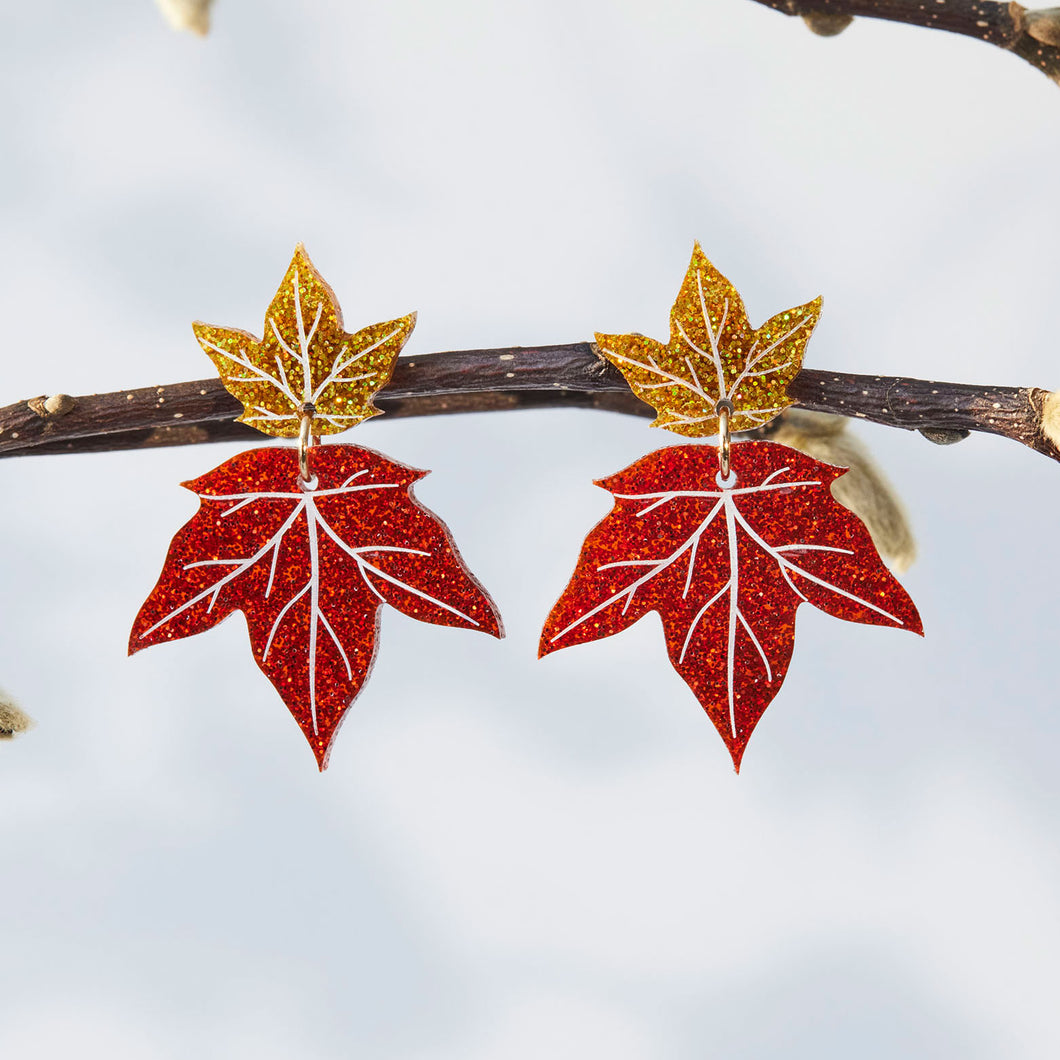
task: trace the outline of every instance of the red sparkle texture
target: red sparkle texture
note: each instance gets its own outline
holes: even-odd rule
[[[245,614],[254,657],[300,726],[323,770],[342,719],[364,684],[373,662],[383,602],[423,622],[478,630],[500,638],[503,630],[495,604],[462,562],[446,526],[411,495],[411,485],[426,474],[362,447],[332,443],[311,449],[312,489],[302,489],[296,448],[259,448],[236,456],[200,478],[182,484],[200,497],[200,511],[175,535],[158,582],[137,615],[128,652],[209,630],[237,609]]]
[[[661,615],[670,661],[700,701],[728,747],[738,772],[748,739],[785,678],[794,645],[795,610],[805,601],[842,620],[903,628],[922,635],[921,619],[909,596],[883,564],[862,521],[833,499],[829,485],[845,471],[773,442],[755,441],[732,445],[734,480],[720,486],[716,449],[700,444],[659,449],[597,484],[614,494],[614,508],[587,536],[571,580],[547,618],[538,654],[616,634],[653,610]]]

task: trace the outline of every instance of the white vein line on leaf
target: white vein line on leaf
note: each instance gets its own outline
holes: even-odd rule
[[[289,387],[254,364],[244,355],[238,356],[224,349],[207,339],[200,337],[201,342],[216,353],[252,372],[257,379],[274,387],[294,404],[298,405],[299,401]]]
[[[227,494],[196,494],[204,501],[213,501],[236,500],[240,501],[274,499],[302,499],[307,495],[303,492],[277,492],[268,492]],[[384,489],[399,488],[401,483],[371,483],[363,485],[353,486],[344,485],[340,487],[312,491],[315,498],[339,495],[376,489]],[[364,472],[358,472],[357,475],[351,476],[348,482]]]
[[[809,318],[805,317],[772,344],[753,357],[749,355],[747,363],[733,384],[731,390],[726,396],[731,398],[743,380],[751,376],[758,376],[770,374],[788,366],[792,363],[790,359],[782,365],[756,372],[751,371],[762,359],[771,353],[809,323]]]
[[[423,592],[380,569],[372,564],[362,560],[357,561],[362,570],[362,577],[365,577],[364,569],[370,570],[384,580],[412,594],[438,606],[463,619],[477,627],[481,624],[476,620],[448,604],[428,594]]]
[[[271,594],[275,577],[280,549],[282,543],[282,539],[277,539],[273,547],[272,554],[269,577],[264,595],[267,599]]]
[[[701,349],[687,334],[679,320],[675,320],[674,323],[684,343],[697,355],[707,359],[712,356],[709,352]],[[685,356],[684,360],[694,381],[694,386],[687,386],[702,397],[706,402],[715,400],[712,396],[707,394],[703,388],[696,374],[689,357]],[[655,389],[659,386],[648,385],[645,389]],[[654,368],[654,361],[652,362]]]
[[[278,374],[284,387],[288,390],[291,390],[290,385],[282,359],[279,355],[279,353],[274,353],[274,358],[276,365]]]
[[[354,559],[363,580],[380,599],[384,599],[375,588],[365,573],[366,569],[388,582],[447,611],[464,619],[475,626],[480,626],[479,622],[443,601],[423,592],[380,569],[363,559],[363,555],[375,552],[397,552],[428,557],[433,554],[417,549],[394,546],[371,545],[354,548],[344,541],[335,531],[319,512],[316,517],[324,530],[341,550]]]
[[[296,420],[300,419],[300,413],[291,412],[279,413],[262,406],[251,406],[260,415],[252,415],[244,414],[243,419],[246,422],[260,421],[263,420],[269,422],[280,422]]]
[[[339,427],[343,427],[343,421],[354,421],[347,426],[352,426],[366,418],[368,416],[377,414],[370,410],[366,412],[351,414],[327,414],[317,413],[316,419],[325,421],[333,426]]]
[[[280,547],[283,539],[277,537],[272,548],[272,559],[270,565],[270,574],[264,595],[266,599],[271,593],[274,582]],[[241,560],[203,560],[184,565],[183,569],[187,570],[197,567],[215,565],[228,565],[241,562]],[[255,498],[251,497],[240,502],[229,509],[221,513],[220,517],[224,518],[240,509],[247,504],[251,503]]]
[[[695,629],[702,618],[713,605],[731,587],[732,581],[731,577],[722,587],[697,613],[692,622],[686,635],[678,661],[679,663],[683,661]]]
[[[353,676],[352,668],[347,655],[342,644],[323,611],[321,610],[320,615],[320,619],[340,654],[346,667],[348,678],[352,680]]]
[[[269,323],[273,332],[274,336],[284,351],[296,362],[301,364],[303,359],[301,355],[290,347],[283,338],[275,322],[275,318],[269,317]]]
[[[776,406],[767,408],[746,410],[742,408],[737,415],[746,416],[754,421],[758,425],[763,425],[773,418],[776,413],[784,410],[788,406]]]
[[[317,654],[320,625],[328,633],[342,657],[348,676],[352,678],[352,668],[347,654],[325,613],[320,602],[320,560],[318,526],[335,539],[336,535],[317,508],[315,501],[318,494],[305,495],[303,504],[306,514],[310,575],[306,584],[282,609],[274,622],[262,656],[263,662],[267,657],[275,636],[287,614],[297,601],[308,591],[310,595],[307,672],[309,692],[309,703],[314,735],[318,734],[316,688]]]
[[[305,506],[305,498],[303,497],[280,527],[252,557],[231,561],[239,564],[237,568],[191,599],[178,606],[140,635],[140,640],[145,638],[180,614],[208,597],[212,597],[207,609],[209,613],[223,588],[253,566],[273,548],[275,543],[283,537],[294,523]],[[202,565],[220,563],[229,561],[202,561]]]
[[[690,554],[687,573],[684,587],[681,598],[686,599],[691,585],[694,568],[698,547],[699,538],[698,537],[693,545]]]
[[[738,522],[744,530],[769,556],[775,560],[782,571],[788,570],[828,590],[874,611],[900,626],[905,626],[900,619],[874,604],[859,597],[812,574],[785,558],[778,549],[766,543],[735,508],[735,515]],[[805,595],[798,590],[794,590],[805,600]],[[795,588],[789,577],[785,579]],[[798,545],[803,549],[808,546]]]
[[[850,555],[854,554],[853,550],[830,546],[805,543],[798,543],[775,547],[775,551],[779,552],[796,551],[823,551],[839,553]]]
[[[272,590],[279,551],[285,536],[304,510],[306,517],[310,571],[309,580],[282,608],[273,623],[262,654],[262,662],[267,659],[276,635],[292,608],[308,592],[310,596],[308,647],[308,674],[310,709],[314,734],[318,734],[316,691],[316,661],[320,625],[328,633],[342,658],[348,674],[352,679],[352,668],[347,654],[320,603],[320,563],[318,525],[348,554],[356,561],[363,580],[376,597],[383,599],[364,572],[366,567],[379,576],[477,625],[474,619],[394,578],[363,559],[362,554],[391,551],[430,556],[424,550],[382,545],[353,549],[342,541],[316,508],[315,498],[382,488],[397,488],[397,483],[373,483],[354,486],[349,484],[368,470],[362,469],[347,477],[342,487],[312,493],[256,493],[217,495],[197,494],[202,500],[239,502],[220,515],[225,516],[252,501],[262,499],[297,500],[294,508],[270,539],[249,558],[221,558],[197,561],[184,565],[183,570],[212,566],[235,566],[233,570],[173,610],[139,636],[142,640],[180,614],[209,597],[207,612],[211,611],[222,589],[272,552],[269,579],[264,595],[268,596]]]
[[[704,389],[696,371],[696,370],[691,358],[686,355],[684,359],[691,376],[699,392],[704,394]]]
[[[742,625],[758,651],[765,668],[767,682],[772,684],[772,672],[769,660],[757,637],[741,611],[737,613]]]
[[[320,398],[324,391],[330,384],[343,381],[348,382],[371,378],[379,373],[370,372],[344,380],[338,378],[348,367],[379,348],[401,333],[401,327],[394,329],[388,334],[344,361],[340,360],[342,351],[337,358],[334,366],[329,374],[313,393],[312,399],[314,403]]]
[[[702,272],[697,268],[696,278],[700,304],[704,322],[711,346],[711,352],[718,378],[719,393],[728,397],[723,366],[718,346],[718,341],[721,337],[726,323],[729,306],[729,299],[725,299],[722,319],[716,337],[714,332],[706,305],[702,282]]]
[[[647,363],[623,356],[610,349],[605,349],[605,353],[612,359],[655,374],[667,381],[657,384],[639,383],[635,384],[641,389],[648,390],[664,388],[672,385],[676,385],[688,390],[700,397],[705,401],[711,401],[710,397],[691,382],[667,372],[659,367],[650,356]]]
[[[551,638],[550,643],[555,642],[582,623],[628,595],[626,603],[623,608],[623,615],[627,611],[637,589],[675,562],[683,553],[691,549],[708,527],[725,502],[720,498],[705,518],[682,545],[667,557],[657,560],[624,561],[612,564],[605,564],[596,569],[602,570],[617,566],[653,564],[653,569],[604,601],[583,614]]]
[[[773,480],[792,469],[785,467],[774,470],[759,486],[720,491],[672,491],[631,495],[615,494],[616,499],[653,500],[652,504],[636,513],[637,518],[678,497],[718,499],[707,517],[681,546],[665,559],[623,560],[598,566],[597,571],[621,567],[651,566],[651,570],[628,586],[581,616],[552,638],[553,643],[578,625],[626,596],[625,614],[637,588],[669,566],[685,551],[691,549],[688,572],[682,597],[687,597],[692,578],[698,541],[720,509],[725,513],[729,575],[726,583],[700,608],[688,628],[677,662],[683,662],[698,626],[711,607],[727,593],[729,597],[726,676],[729,721],[733,738],[737,736],[735,713],[735,657],[738,628],[742,627],[763,663],[767,682],[772,682],[772,669],[768,656],[750,623],[739,607],[739,551],[738,527],[776,563],[780,574],[796,595],[808,602],[805,595],[792,580],[792,575],[797,575],[870,609],[902,626],[901,620],[875,605],[813,574],[787,559],[784,553],[814,551],[853,555],[853,549],[799,542],[772,547],[752,528],[737,507],[736,496],[823,485],[819,480],[792,481],[773,484]]]
[[[758,488],[761,489],[768,486],[778,477],[789,472],[791,470],[789,466],[785,466],[778,468],[773,471],[759,484]],[[812,485],[819,485],[819,482],[813,482]]]
[[[220,518],[224,518],[238,511],[248,504],[253,503],[254,497],[252,496],[248,496],[220,514]]]
[[[739,556],[737,536],[733,518],[734,502],[731,496],[724,497],[726,525],[728,539],[730,571],[729,592],[730,600],[727,651],[727,677],[729,716],[732,735],[736,737],[734,683],[735,681],[735,666],[736,636],[738,620],[739,582]]]
[[[684,414],[672,409],[666,409],[658,413],[660,419],[664,416],[668,417],[667,423],[676,423],[684,425],[691,425],[710,421],[716,419],[716,415],[712,412],[706,415],[692,416]]]
[[[725,593],[729,593],[729,606],[726,665],[727,694],[730,726],[733,737],[737,736],[735,717],[735,668],[736,634],[738,625],[742,624],[751,632],[747,622],[739,609],[739,549],[734,518],[735,503],[730,493],[726,493],[718,503],[724,507],[729,565],[729,577],[725,584],[698,612],[689,626],[678,660],[682,663],[700,621],[715,602]],[[762,650],[752,632],[752,637],[761,654]],[[766,666],[768,674],[769,668],[767,660]]]
[[[305,584],[284,606],[278,614],[271,628],[262,656],[262,661],[266,660],[271,649],[271,645],[275,636],[283,620],[289,611],[306,592],[310,590],[312,582],[312,577]]]
[[[317,534],[317,515],[314,500],[307,494],[306,503],[307,528],[311,570],[309,651],[308,672],[311,714],[314,734],[318,734],[316,707],[316,667],[318,622],[321,615],[319,599],[319,554]]]
[[[828,551],[853,555],[853,550],[805,543],[796,543],[775,547],[767,544],[746,521],[735,504],[730,502],[734,519],[744,530],[777,564],[784,579],[797,595],[808,602],[807,598],[791,579],[790,571],[869,608],[900,625],[905,625],[897,617],[871,603],[821,579],[786,559],[782,553],[786,551]],[[637,513],[638,518],[676,497],[724,498],[798,487],[822,486],[819,480],[794,481],[772,484],[773,479],[789,471],[789,466],[773,471],[759,486],[738,488],[720,493],[709,491],[676,491],[631,495],[613,495],[618,499],[642,500],[653,499],[654,503]],[[710,605],[708,604],[693,622],[693,628]],[[681,655],[683,657],[691,636],[691,629]],[[726,504],[726,518],[729,523],[729,504]]]
[[[337,377],[331,381],[333,382],[338,383],[350,383],[357,382],[372,378],[376,373],[369,372],[353,376],[343,376]]]
[[[763,376],[782,371],[785,368],[790,367],[793,362],[789,360],[777,366],[770,368],[752,372],[744,371],[734,385],[733,392],[743,379]]]
[[[311,360],[309,354],[309,347],[314,336],[323,311],[323,302],[318,302],[316,315],[308,336],[305,331],[301,299],[298,286],[299,272],[297,267],[293,270],[292,281],[292,287],[296,320],[296,325],[304,372],[304,380],[303,401],[307,403],[312,402],[312,383]]]
[[[713,604],[727,591],[729,595],[729,610],[727,636],[726,681],[730,730],[734,740],[737,736],[735,713],[735,661],[737,628],[742,626],[756,649],[764,665],[767,682],[772,683],[772,669],[768,658],[755,632],[739,607],[739,548],[737,525],[775,561],[786,582],[803,600],[807,599],[792,582],[788,570],[792,571],[893,618],[881,609],[808,573],[786,559],[781,553],[785,551],[814,550],[851,554],[851,550],[833,547],[798,543],[776,547],[769,546],[749,525],[737,508],[735,500],[736,489],[723,495],[728,543],[729,578],[725,585],[696,615],[687,632],[678,661],[683,661],[698,624]],[[741,490],[743,494],[766,492],[773,489],[802,485],[802,483],[785,483],[778,487],[764,484],[788,469],[784,467],[772,473],[762,485]],[[805,483],[812,486],[820,483]]]
[[[728,495],[737,496],[762,492],[769,492],[778,490],[822,485],[821,480],[804,480],[781,483],[776,485],[762,485],[755,487],[741,487],[726,491],[667,491],[655,493],[635,494],[613,494],[615,499],[632,500],[653,500],[653,503],[637,512],[636,517],[641,517],[663,504],[677,498],[704,498],[715,499]]]

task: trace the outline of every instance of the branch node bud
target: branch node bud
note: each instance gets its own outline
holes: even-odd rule
[[[951,445],[961,441],[968,437],[971,433],[969,429],[919,428],[919,433],[928,440],[937,445]]]
[[[30,717],[24,713],[9,695],[0,690],[0,740],[11,739],[33,727],[34,723]]]
[[[831,37],[839,34],[850,25],[853,20],[853,16],[846,14],[817,11],[811,11],[801,15],[804,22],[814,34],[824,37]]]
[[[76,404],[76,400],[68,394],[58,394],[50,396],[42,396],[30,399],[26,402],[29,408],[37,415],[44,419],[61,417],[72,411]]]
[[[50,416],[61,416],[71,412],[76,405],[75,399],[69,395],[65,394],[57,394],[49,397],[44,401],[43,406],[46,414]]]
[[[210,9],[214,0],[157,0],[157,4],[170,25],[179,30],[186,30],[204,38],[208,33],[210,28]]]
[[[1055,391],[1047,394],[1042,405],[1042,432],[1054,446],[1060,449],[1060,391]]]
[[[1024,13],[1024,20],[1026,32],[1038,42],[1060,48],[1060,8],[1055,7],[1047,9],[1029,10]]]

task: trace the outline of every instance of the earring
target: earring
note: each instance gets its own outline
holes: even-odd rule
[[[413,329],[415,314],[346,334],[335,297],[300,245],[266,314],[263,340],[242,331],[195,323],[196,337],[217,368],[227,389],[244,405],[240,420],[273,437],[298,438],[298,447],[259,448],[244,452],[184,486],[199,496],[200,509],[173,538],[160,578],[136,617],[128,652],[209,630],[237,609],[245,613],[254,657],[302,729],[323,771],[340,722],[367,679],[374,657],[382,603],[422,621],[503,635],[495,604],[464,565],[444,524],[411,495],[411,485],[426,474],[363,447],[344,444],[313,445],[320,435],[339,433],[379,413],[371,399],[391,378],[396,357]]]
[[[922,631],[921,620],[910,598],[881,561],[862,521],[833,499],[829,485],[845,471],[769,441],[732,441],[731,432],[760,428],[791,404],[785,388],[801,368],[804,349],[821,311],[820,299],[774,316],[757,330],[750,328],[739,294],[697,246],[670,316],[670,341],[666,345],[638,334],[596,336],[598,350],[622,372],[635,395],[656,408],[654,425],[691,438],[718,435],[717,451],[700,443],[659,449],[597,484],[613,493],[615,507],[586,537],[572,578],[548,616],[540,641],[539,655],[618,633],[652,610],[661,616],[670,660],[705,709],[727,745],[738,772],[748,738],[784,680],[793,648],[795,611],[805,601],[841,619]]]

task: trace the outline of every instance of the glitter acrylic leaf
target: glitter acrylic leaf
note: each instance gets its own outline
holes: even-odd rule
[[[786,447],[767,442],[748,442],[732,447],[734,477],[720,485],[716,453],[704,445],[683,445],[658,450],[597,484],[614,494],[614,508],[587,536],[573,576],[545,623],[538,654],[616,634],[653,610],[661,615],[670,661],[700,701],[726,743],[738,770],[749,737],[785,678],[793,648],[795,612],[804,601],[846,620],[898,627],[922,634],[920,618],[909,596],[881,562],[863,523],[831,497],[830,484],[844,471]]]
[[[226,388],[245,406],[239,420],[271,436],[297,438],[303,411],[308,406],[314,410],[313,430],[316,435],[340,433],[378,413],[371,399],[391,378],[395,360],[415,325],[415,314],[366,327],[353,334],[343,331],[341,312],[332,290],[316,270],[301,243],[267,312],[261,341],[245,331],[196,322],[193,327],[201,346],[213,361]]]
[[[670,340],[666,345],[640,334],[596,335],[597,349],[621,370],[635,395],[656,409],[657,417],[652,424],[685,436],[700,437],[717,433],[717,403],[727,399],[734,406],[729,428],[735,431],[759,428],[791,404],[785,389],[801,367],[805,346],[820,316],[821,298],[773,316],[757,330],[750,327],[740,294],[695,244],[693,257],[670,315]]]
[[[411,485],[425,474],[362,447],[334,444],[312,449],[312,469],[317,482],[303,489],[295,448],[248,450],[185,486],[200,497],[200,510],[175,536],[158,582],[137,616],[128,645],[130,654],[156,643],[190,636],[213,627],[237,609],[244,612],[257,665],[270,678],[309,742],[323,771],[339,724],[367,677],[375,655],[380,606],[385,603],[421,621],[503,635],[494,603],[464,565],[444,524],[411,496]]]

